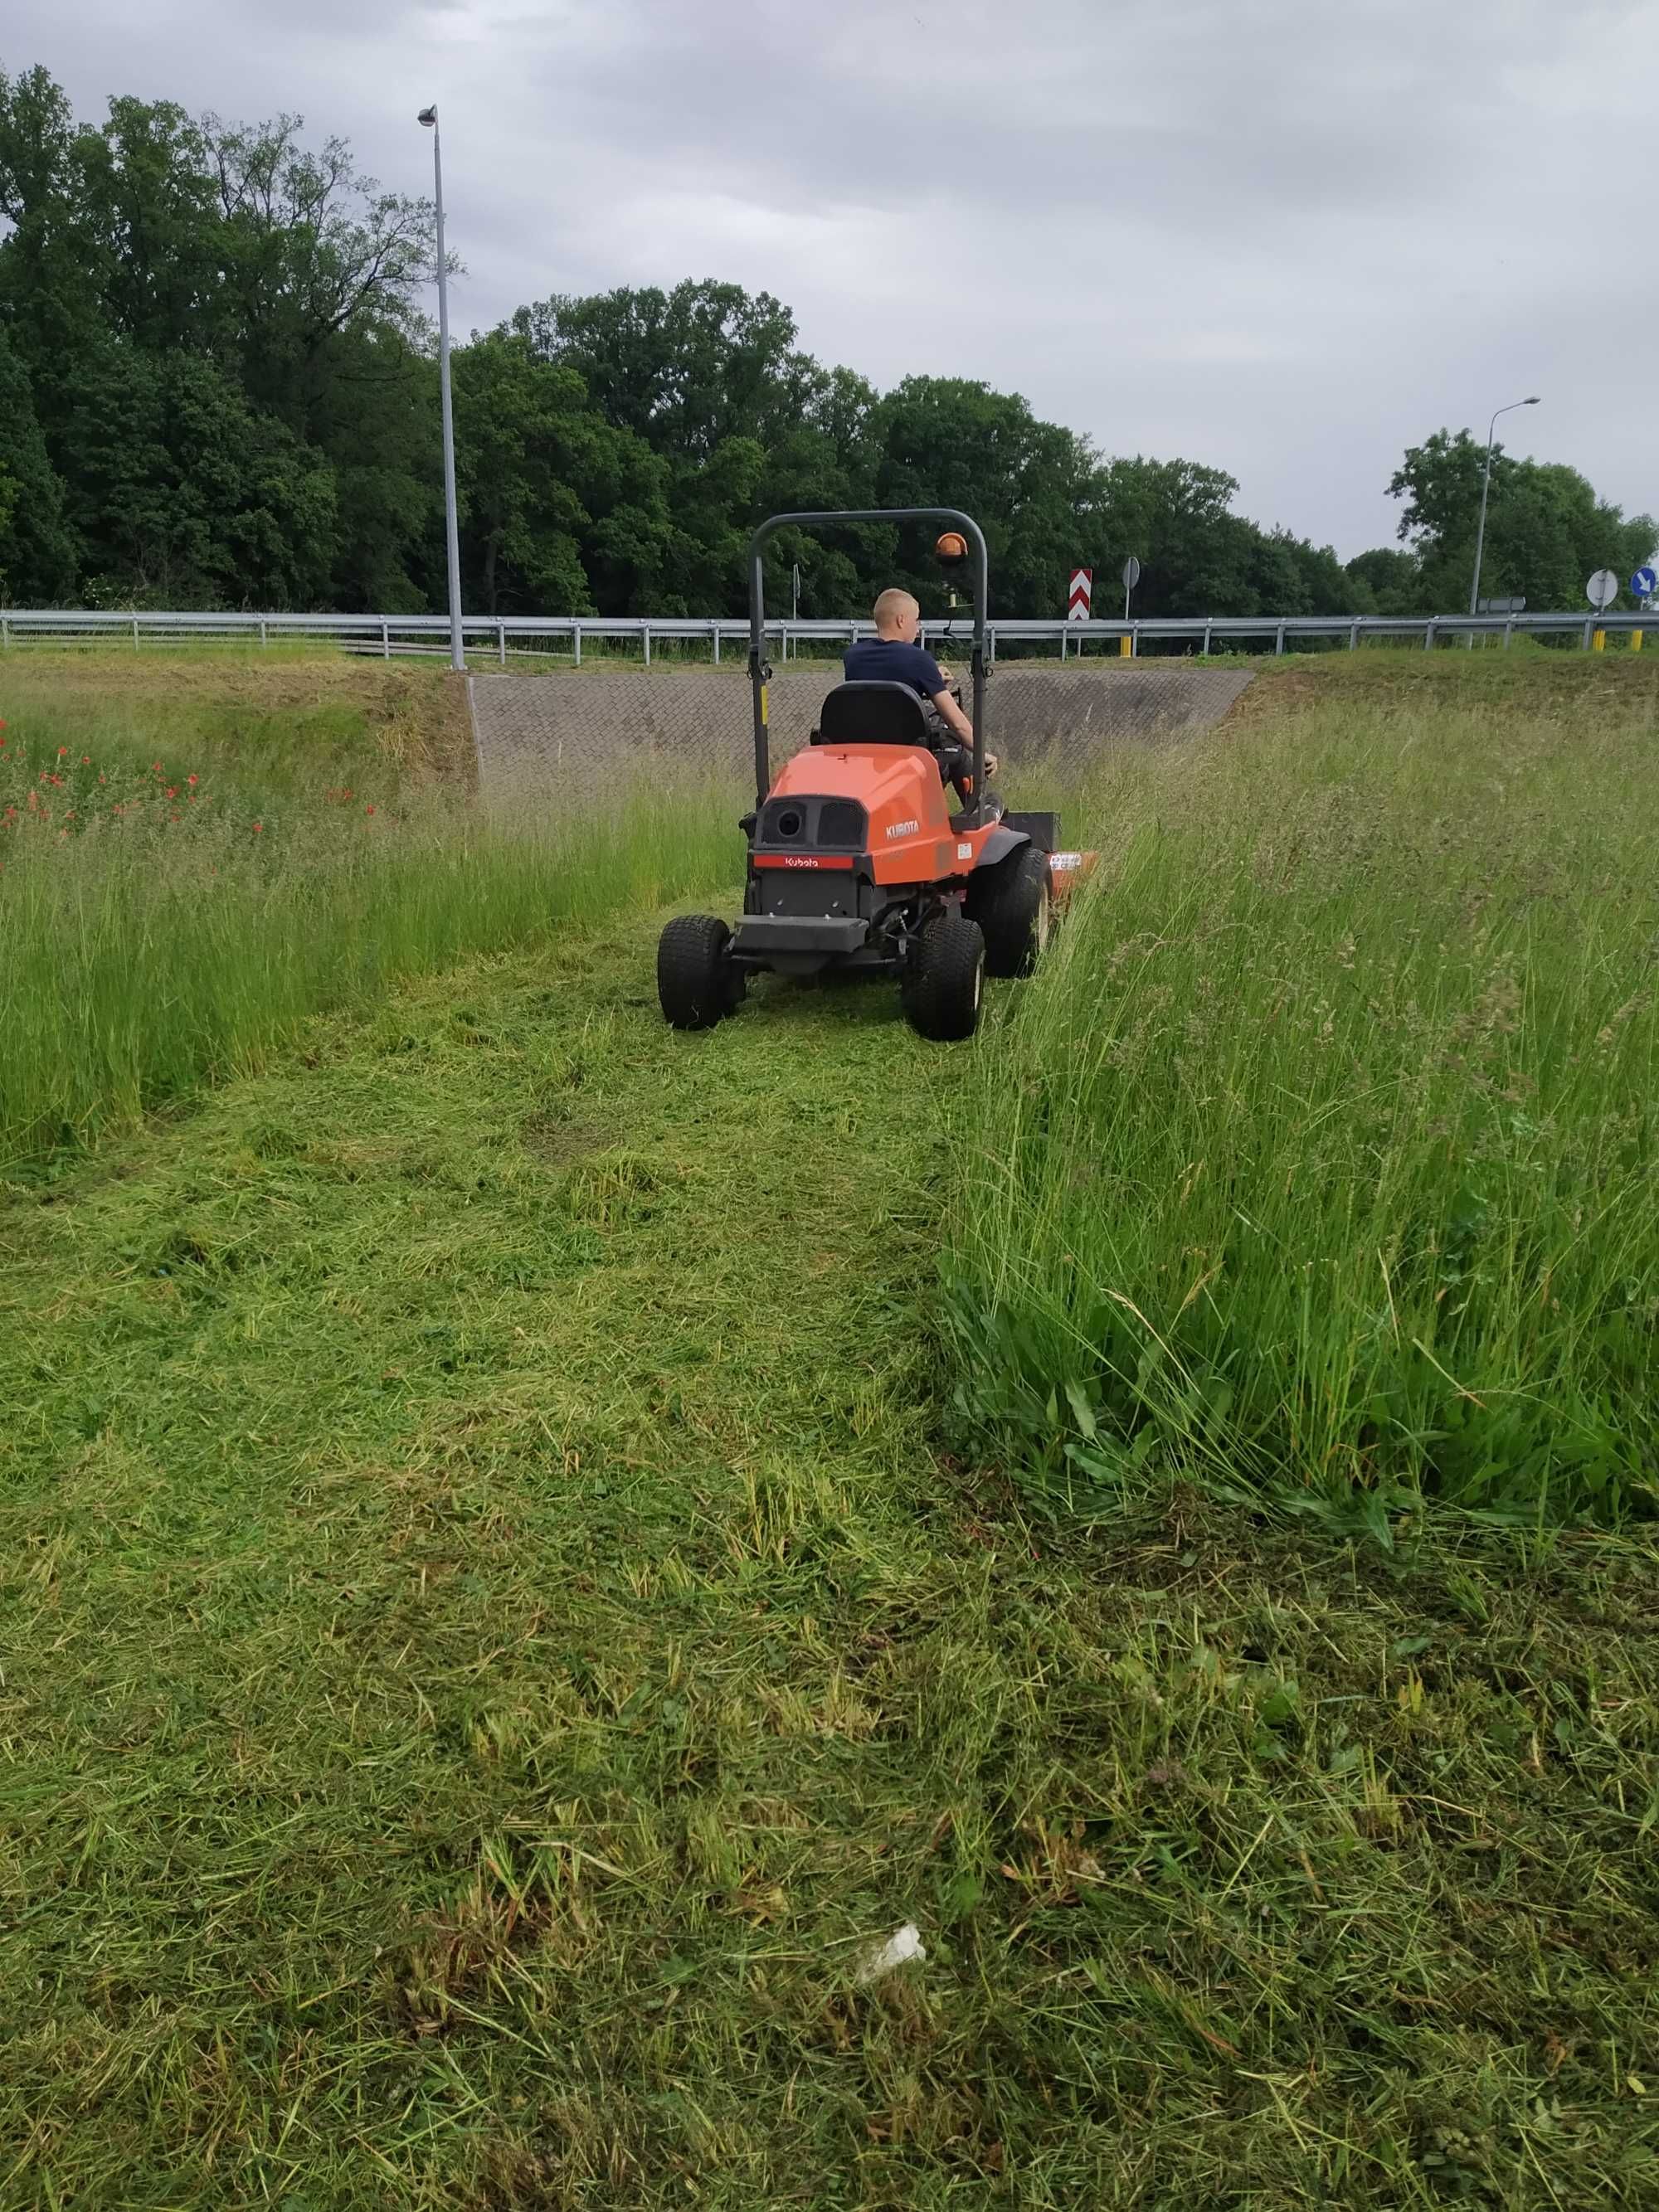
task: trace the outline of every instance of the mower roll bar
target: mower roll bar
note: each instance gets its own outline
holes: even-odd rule
[[[771,672],[764,659],[764,547],[773,535],[785,527],[815,527],[848,523],[928,520],[951,523],[959,527],[969,543],[974,623],[971,656],[972,696],[971,717],[974,741],[973,797],[975,813],[981,805],[984,787],[985,731],[984,701],[986,673],[985,631],[988,592],[988,559],[985,540],[978,524],[964,512],[952,508],[921,507],[864,510],[798,512],[775,514],[761,524],[750,541],[750,676],[751,684],[757,805],[763,803],[770,788],[768,684]]]

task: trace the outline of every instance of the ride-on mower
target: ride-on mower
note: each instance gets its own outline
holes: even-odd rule
[[[775,514],[750,541],[750,671],[753,709],[757,809],[742,821],[750,847],[743,912],[733,928],[714,915],[683,915],[668,923],[658,946],[658,988],[664,1016],[678,1030],[710,1028],[740,1004],[751,971],[805,976],[830,969],[896,971],[904,1015],[919,1035],[944,1042],[969,1037],[979,1022],[983,977],[1025,975],[1046,943],[1054,903],[1082,868],[1085,855],[1058,852],[1053,815],[1006,813],[986,789],[985,647],[988,562],[983,535],[970,516],[949,507]],[[943,566],[968,572],[973,605],[971,761],[916,691],[897,682],[843,682],[828,694],[809,744],[771,778],[768,721],[769,669],[764,659],[763,547],[778,529],[859,522],[946,522],[934,550]],[[952,816],[945,796],[947,776],[963,795],[963,810]]]

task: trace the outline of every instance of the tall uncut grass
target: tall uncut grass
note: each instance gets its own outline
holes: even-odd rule
[[[732,875],[740,848],[730,797],[702,787],[621,791],[599,820],[526,817],[505,823],[477,813],[456,791],[399,794],[386,778],[377,799],[350,786],[274,793],[269,781],[247,791],[180,766],[122,759],[117,748],[40,747],[33,756],[12,735],[0,767],[0,1170],[68,1146],[87,1146],[191,1087],[252,1068],[316,1012],[374,1002],[403,979],[471,953],[520,943],[555,925],[676,898]]]
[[[1654,1363],[1659,1346],[1659,1209],[1654,964],[1659,945],[1652,697],[1633,695],[1595,726],[1474,711],[1328,709],[1140,763],[1104,795],[1102,869],[975,1071],[963,1139],[980,1153],[975,1197],[950,1255],[948,1312],[961,1356],[962,1404],[1049,1492],[1098,1502],[1153,1462],[1229,1485],[1295,1486],[1317,1510],[1336,1500],[1383,1535],[1399,1494],[1425,1492],[1503,1514],[1616,1516],[1655,1498]]]

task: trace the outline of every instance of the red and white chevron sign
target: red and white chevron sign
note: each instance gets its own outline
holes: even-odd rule
[[[1073,570],[1071,574],[1068,595],[1067,619],[1071,621],[1085,621],[1090,618],[1091,607],[1092,583],[1092,568],[1079,568]]]

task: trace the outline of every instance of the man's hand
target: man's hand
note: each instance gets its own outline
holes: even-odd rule
[[[998,772],[1000,763],[998,757],[993,753],[988,752],[985,760],[985,773],[988,780]]]

